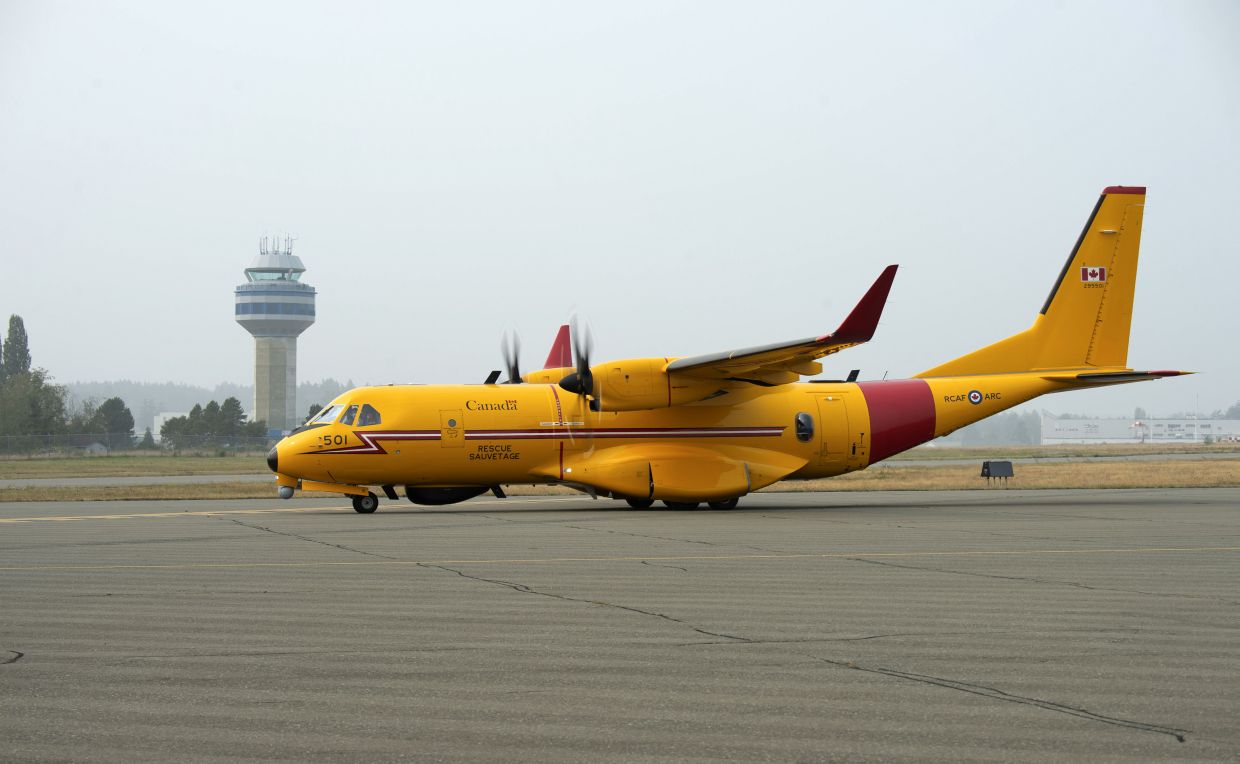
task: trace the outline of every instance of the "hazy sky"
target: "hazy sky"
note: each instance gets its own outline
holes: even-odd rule
[[[1129,365],[1198,370],[1196,377],[1043,398],[1038,406],[1097,414],[1222,408],[1240,399],[1240,247],[1232,225],[1240,206],[1240,2],[721,3],[65,3],[0,1],[0,313],[25,317],[35,361],[63,382],[125,378],[205,384],[252,380],[253,341],[233,320],[233,291],[263,234],[292,234],[318,294],[318,322],[300,338],[299,377],[379,382],[477,382],[498,365],[500,333],[520,329],[527,369],[540,366],[556,328],[574,309],[593,324],[598,358],[694,354],[800,337],[833,329],[886,263],[902,266],[876,339],[827,361],[828,375],[907,376],[1030,325],[1102,187],[1117,184],[1149,186]]]

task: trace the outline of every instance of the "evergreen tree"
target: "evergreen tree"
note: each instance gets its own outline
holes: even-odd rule
[[[239,400],[233,396],[225,399],[220,408],[220,417],[222,430],[220,434],[231,435],[240,435],[245,431],[246,421],[245,413]]]
[[[150,428],[148,427],[145,431],[144,435],[138,445],[137,448],[141,450],[153,450],[157,448],[157,446],[155,442]]]
[[[109,447],[113,449],[128,448],[132,447],[134,432],[134,420],[131,412],[120,398],[114,397],[105,401],[99,406],[97,414],[103,432],[107,435]]]
[[[202,410],[202,414],[204,434],[215,436],[227,434],[223,430],[221,418],[221,406],[215,400],[211,400]]]
[[[165,443],[171,444],[175,447],[181,447],[185,439],[189,435],[188,428],[188,417],[176,417],[165,420],[161,428],[161,440]]]
[[[203,407],[199,404],[195,404],[187,416],[186,428],[184,434],[189,435],[202,435],[206,434],[203,420]]]
[[[317,403],[310,406],[309,410],[306,417],[303,421],[303,424],[308,423],[314,416],[320,412],[323,408],[322,404],[317,404]]]
[[[28,339],[22,318],[17,315],[11,315],[9,325],[7,337],[3,345],[3,354],[2,365],[6,377],[31,371],[31,357],[28,345]]]

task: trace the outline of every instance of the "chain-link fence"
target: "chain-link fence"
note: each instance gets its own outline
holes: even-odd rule
[[[266,451],[274,442],[265,437],[194,435],[182,436],[156,444],[154,449],[143,450],[138,447],[140,440],[126,435],[114,434],[70,434],[14,435],[0,436],[0,454],[27,455],[101,455],[120,452],[147,453],[167,451],[225,453]]]

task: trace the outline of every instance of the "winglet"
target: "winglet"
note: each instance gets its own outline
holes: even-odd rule
[[[843,322],[834,333],[817,338],[819,342],[830,340],[836,342],[865,343],[873,337],[890,291],[898,266],[893,264],[885,269]]]
[[[564,368],[573,366],[569,324],[561,325],[543,369]]]

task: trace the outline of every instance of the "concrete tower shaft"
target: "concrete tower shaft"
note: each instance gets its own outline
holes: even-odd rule
[[[255,383],[254,418],[266,422],[270,430],[288,431],[301,423],[296,408],[296,371],[297,337],[315,322],[315,289],[299,281],[305,269],[300,258],[292,254],[292,239],[270,242],[265,237],[260,244],[259,254],[245,271],[247,283],[237,286],[235,292],[235,320],[255,337]]]

